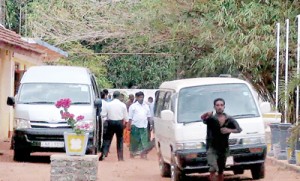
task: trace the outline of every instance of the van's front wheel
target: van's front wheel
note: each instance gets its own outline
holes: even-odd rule
[[[234,174],[234,175],[243,174],[244,174],[244,169],[235,169],[233,170]]]
[[[251,169],[252,178],[255,180],[261,179],[265,177],[265,166],[263,162],[262,164],[254,165]]]
[[[14,149],[14,155],[13,157],[14,161],[22,162],[27,161],[29,160],[30,156],[30,151],[22,149]]]
[[[172,156],[171,163],[171,181],[183,181],[185,176],[185,174],[180,170],[176,164],[174,156]]]
[[[160,152],[158,154],[159,161],[159,165],[160,173],[162,177],[170,177],[171,175],[171,169],[169,164],[165,162],[164,161],[162,156]]]

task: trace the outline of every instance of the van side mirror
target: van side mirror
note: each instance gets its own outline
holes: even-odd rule
[[[263,115],[265,113],[270,113],[271,111],[271,106],[269,102],[262,102],[260,105],[260,109]]]
[[[8,97],[7,100],[7,105],[12,106],[16,105],[15,104],[15,100],[14,97]]]
[[[161,111],[161,119],[164,120],[172,121],[174,118],[174,113],[170,110],[165,110]]]

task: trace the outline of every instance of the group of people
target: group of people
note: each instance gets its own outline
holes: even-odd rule
[[[127,129],[130,133],[129,143],[130,157],[133,158],[138,155],[142,158],[147,159],[147,153],[154,147],[150,143],[150,139],[149,135],[153,127],[153,97],[148,97],[148,104],[144,100],[144,96],[143,92],[138,92],[134,95],[129,95],[129,100],[125,103],[119,91],[115,91],[113,94],[113,99],[108,102],[107,101],[105,96],[109,93],[105,89],[102,95],[101,94],[103,100],[101,116],[103,120],[107,123],[105,127],[103,147],[101,149],[102,154],[98,160],[103,160],[108,154],[110,145],[114,134],[116,134],[117,142],[117,154],[119,162],[124,160],[123,153],[123,129]],[[202,122],[207,125],[207,159],[209,167],[210,177],[211,181],[217,180],[222,181],[224,180],[223,172],[225,168],[226,160],[229,154],[229,146],[228,141],[230,133],[240,133],[242,130],[236,120],[224,113],[225,105],[225,100],[221,98],[216,98],[213,103],[215,111],[214,115],[212,111],[201,115]],[[218,174],[217,178],[215,174],[217,172]]]
[[[140,155],[140,158],[147,159],[147,153],[152,149],[154,145],[150,142],[150,136],[153,126],[153,98],[149,97],[147,102],[144,101],[144,92],[137,92],[134,97],[131,93],[127,102],[125,102],[124,95],[117,91],[113,91],[113,99],[108,99],[108,90],[104,89],[101,93],[102,102],[102,106],[101,117],[104,122],[103,133],[103,144],[101,148],[101,154],[98,160],[104,160],[108,155],[110,146],[114,135],[116,135],[117,149],[117,156],[119,161],[124,161],[123,150],[123,144],[124,142],[129,144],[130,158]],[[124,141],[124,135],[124,134],[129,133]]]

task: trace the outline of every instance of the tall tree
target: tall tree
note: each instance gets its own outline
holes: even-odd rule
[[[164,69],[168,76],[161,76],[158,81],[168,80],[172,78],[183,78],[205,76],[215,76],[221,73],[230,73],[248,80],[258,90],[259,94],[269,101],[274,102],[275,52],[275,22],[283,22],[287,18],[294,22],[299,6],[299,1],[287,1],[277,0],[271,1],[253,0],[225,0],[183,0],[142,0],[134,3],[128,0],[117,3],[104,3],[92,1],[75,0],[51,1],[39,0],[32,4],[35,11],[31,17],[31,24],[33,35],[52,40],[59,44],[75,41],[85,41],[90,48],[94,49],[96,53],[107,53],[111,55],[107,64],[108,66],[109,78],[115,82],[124,76],[128,80],[128,75],[133,74],[137,77],[133,82],[139,84],[143,81],[140,77],[145,78],[142,71],[136,71],[142,65],[138,64],[141,59],[156,63],[163,59],[167,61],[166,66],[172,66],[170,70]],[[295,24],[291,23],[290,54],[291,59],[290,69],[294,68],[295,62],[293,56],[295,52]],[[145,69],[153,67],[154,75],[158,75],[162,70],[155,66],[150,66]],[[280,75],[284,75],[284,63],[280,68]],[[122,86],[131,84],[118,82],[114,86]],[[145,53],[152,56],[138,56],[137,53]],[[161,53],[169,55],[163,58],[155,53]],[[158,83],[153,83],[144,86],[155,87]],[[283,51],[284,41],[282,37],[281,47]],[[120,55],[127,52],[129,55]]]

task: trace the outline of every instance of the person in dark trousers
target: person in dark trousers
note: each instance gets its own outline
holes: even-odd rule
[[[101,94],[101,98],[102,104],[100,116],[101,116],[101,119],[103,123],[103,137],[105,137],[107,132],[107,123],[106,118],[107,120],[106,113],[106,107],[108,103],[105,100],[105,93],[103,91],[99,94]],[[103,146],[99,148],[100,152],[103,152]],[[99,147],[101,145],[100,142],[101,144],[101,139],[99,139],[99,145],[98,143]],[[101,135],[102,137],[100,130],[99,132],[99,138],[101,138]],[[106,157],[108,156],[106,155],[105,155]]]
[[[242,130],[236,120],[224,113],[225,106],[225,102],[223,98],[218,98],[214,100],[214,108],[216,112],[213,116],[213,112],[208,112],[202,115],[201,118],[206,125],[207,123],[207,160],[209,165],[210,179],[212,181],[214,181],[216,176],[215,173],[218,172],[218,181],[224,181],[224,176],[223,174],[226,162],[226,160],[229,155],[229,146],[228,142],[230,133],[240,133]]]
[[[107,155],[114,134],[116,134],[117,142],[117,154],[119,162],[124,160],[123,155],[123,135],[124,121],[128,121],[128,116],[127,109],[125,103],[124,103],[119,100],[120,96],[121,95],[119,91],[115,91],[113,94],[113,100],[107,104],[106,109],[103,110],[103,116],[106,115],[107,119],[107,128],[105,136],[104,134],[104,139],[102,152],[100,157],[99,160],[103,160],[105,158],[103,157]]]

